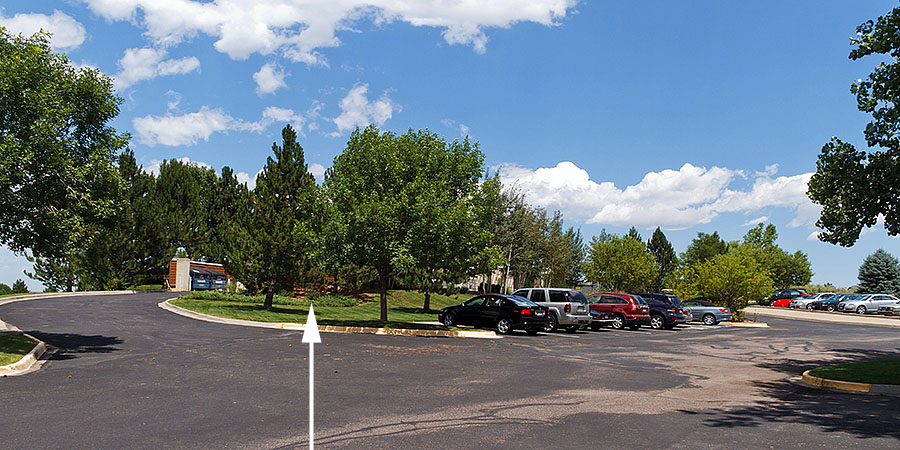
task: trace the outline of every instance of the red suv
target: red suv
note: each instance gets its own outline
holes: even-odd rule
[[[651,320],[647,303],[638,295],[615,293],[597,293],[589,296],[591,315],[595,319],[591,324],[592,329],[596,330],[608,322],[613,329],[622,329],[626,326],[633,330],[639,329],[641,325],[649,325]]]

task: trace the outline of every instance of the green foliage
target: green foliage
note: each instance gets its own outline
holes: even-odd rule
[[[71,256],[62,258],[46,258],[26,256],[27,260],[33,264],[33,272],[24,272],[28,277],[40,282],[45,286],[56,291],[71,292],[77,285],[78,280]]]
[[[652,292],[662,292],[665,286],[666,281],[677,267],[678,261],[673,247],[659,227],[657,227],[647,244],[648,251],[653,255],[657,265],[657,275],[651,286]]]
[[[771,224],[767,225],[759,224],[747,232],[742,241],[733,251],[742,251],[755,259],[759,268],[767,273],[773,282],[773,286],[778,289],[784,289],[809,283],[813,274],[806,254],[800,251],[791,254],[779,247],[776,243],[778,234],[775,226]]]
[[[900,265],[897,258],[881,249],[878,250],[867,257],[859,268],[860,293],[900,293]]]
[[[11,288],[7,285],[2,283],[0,283],[0,296],[7,295],[9,295],[13,293]]]
[[[387,287],[390,280],[402,274],[419,275],[426,289],[441,279],[437,274],[452,275],[468,272],[490,257],[485,255],[491,237],[480,225],[487,215],[482,213],[478,181],[483,169],[483,154],[467,140],[448,144],[430,131],[409,131],[400,137],[389,132],[382,133],[372,124],[364,130],[357,129],[351,136],[346,148],[334,161],[332,168],[327,172],[324,185],[329,201],[331,217],[328,234],[333,265],[349,264],[370,267],[377,273],[381,295],[381,320],[387,321]]]
[[[0,28],[0,168],[0,242],[19,254],[29,249],[33,254],[49,257],[61,257],[93,238],[97,226],[101,226],[115,211],[114,194],[118,181],[113,163],[117,152],[127,145],[128,135],[119,134],[107,124],[117,116],[120,99],[114,95],[111,79],[92,69],[76,69],[63,54],[54,53],[50,47],[48,34],[40,33],[30,37],[13,35]]]
[[[824,206],[817,225],[826,231],[819,235],[819,240],[851,247],[858,239],[863,228],[875,225],[879,216],[883,214],[885,227],[889,235],[900,235],[900,120],[900,108],[898,108],[900,72],[900,7],[874,21],[870,20],[857,27],[857,37],[850,40],[855,47],[850,53],[849,58],[855,60],[874,54],[881,61],[865,80],[861,79],[851,85],[851,92],[856,95],[858,109],[873,116],[864,131],[866,142],[873,150],[868,152],[858,150],[852,145],[834,137],[822,149],[817,164],[817,170],[810,180],[808,194],[812,201]]]
[[[25,282],[21,279],[17,279],[12,286],[12,293],[17,294],[28,293],[29,291]]]
[[[230,181],[224,181],[228,195],[237,204],[223,216],[225,221],[241,221],[233,226],[234,238],[231,257],[228,264],[238,278],[254,293],[262,289],[266,290],[265,308],[271,308],[274,293],[283,290],[293,291],[294,286],[310,269],[321,253],[319,242],[324,216],[319,200],[319,192],[313,177],[308,171],[302,148],[296,141],[297,134],[288,124],[282,131],[282,146],[273,143],[272,149],[274,156],[267,157],[267,163],[257,178],[257,184],[250,197],[244,201],[240,188]]]
[[[621,237],[603,232],[593,238],[589,250],[585,270],[588,280],[597,282],[615,291],[639,292],[647,290],[657,278],[657,264],[653,256],[642,241],[630,236]]]
[[[737,251],[732,253],[716,255],[692,266],[679,268],[674,291],[681,299],[703,298],[729,308],[738,320],[742,318],[740,312],[747,304],[750,299],[762,298],[771,290],[772,282],[766,271],[761,269],[752,255],[745,251]]]
[[[809,284],[798,286],[800,288],[811,294],[824,293],[844,293],[855,292],[850,289],[837,287],[829,282],[824,284]]]
[[[728,244],[720,238],[717,232],[710,234],[699,232],[697,238],[693,239],[691,243],[679,259],[685,267],[690,267],[707,260],[717,255],[728,253]]]
[[[360,302],[355,298],[347,296],[333,295],[319,295],[314,298],[298,299],[281,295],[274,295],[271,302],[275,305],[282,305],[303,306],[307,307],[310,305],[326,307],[350,307],[357,306]],[[251,296],[245,295],[238,295],[213,290],[209,291],[193,291],[189,294],[180,298],[248,303],[264,304],[266,300],[266,296],[262,295]]]

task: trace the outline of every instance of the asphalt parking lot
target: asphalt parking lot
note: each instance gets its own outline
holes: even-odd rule
[[[487,340],[325,333],[316,349],[316,443],[319,448],[613,448],[703,448],[818,447],[897,448],[900,443],[900,398],[816,391],[790,382],[805,370],[827,363],[900,356],[900,335],[896,329],[767,318],[770,328],[680,327],[670,331],[611,331],[526,335]],[[0,379],[3,418],[0,422],[0,448],[305,448],[307,444],[307,346],[301,342],[302,333],[199,322],[164,311],[155,305],[172,294],[138,294],[33,300],[0,306],[0,317],[58,348],[36,373]]]

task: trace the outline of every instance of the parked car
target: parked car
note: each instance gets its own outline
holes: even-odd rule
[[[513,295],[520,296],[549,309],[549,322],[544,331],[551,332],[561,327],[565,328],[568,332],[574,332],[584,326],[588,326],[592,320],[587,298],[581,291],[562,288],[528,288],[516,290]]]
[[[814,308],[809,303],[819,300],[827,299],[837,294],[831,293],[818,293],[812,295],[808,297],[802,297],[795,299],[790,302],[789,307],[793,309],[806,309],[811,310]]]
[[[831,312],[836,311],[838,304],[845,300],[851,300],[861,296],[861,294],[851,293],[844,293],[842,294],[836,294],[826,299],[818,300],[811,302],[810,305],[812,305],[814,310],[825,310]]]
[[[882,294],[868,294],[863,296],[840,302],[837,307],[837,310],[843,312],[855,312],[859,314],[872,314],[877,313],[880,306],[888,306],[897,303],[900,299],[892,295]]]
[[[884,315],[889,315],[893,316],[896,315],[900,315],[900,302],[894,304],[881,306],[878,309],[878,313]]]
[[[710,302],[703,300],[688,300],[683,302],[684,309],[690,311],[694,320],[699,320],[708,325],[715,325],[722,321],[731,321],[733,317],[729,309],[725,307],[718,306]]]
[[[439,313],[439,321],[447,326],[468,325],[478,327],[495,328],[499,334],[507,334],[516,329],[524,329],[528,334],[533,335],[547,326],[549,310],[524,298],[510,295],[492,294],[475,296],[462,304],[443,308]]]
[[[640,296],[632,294],[610,293],[598,293],[588,296],[592,315],[596,318],[591,324],[591,328],[596,331],[602,326],[608,324],[615,329],[622,329],[628,327],[633,330],[637,330],[643,325],[650,325],[649,305]]]
[[[773,291],[768,298],[758,301],[758,304],[764,306],[771,306],[788,307],[791,300],[801,297],[806,297],[810,295],[803,289],[783,289],[779,290]],[[774,303],[780,300],[788,300],[782,302]]]
[[[655,293],[636,293],[649,305],[650,321],[650,326],[654,329],[673,329],[677,324],[690,322],[693,319],[690,312],[684,309],[682,303],[675,295]]]

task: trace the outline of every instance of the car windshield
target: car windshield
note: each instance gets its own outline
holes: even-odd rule
[[[533,302],[522,297],[516,296],[507,297],[511,302],[517,306],[523,307],[527,307],[538,306],[537,304]]]
[[[575,291],[569,291],[569,296],[571,301],[572,301],[583,303],[589,303],[588,299],[585,296],[581,291],[573,290]]]
[[[674,306],[683,306],[682,302],[678,298],[677,296],[673,295],[666,295],[666,296],[670,303]]]

